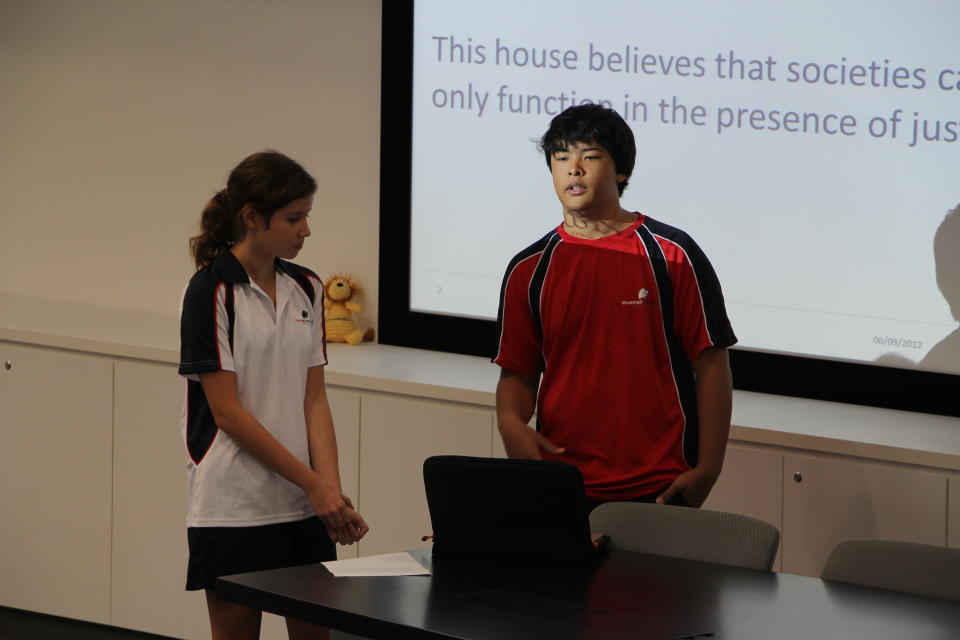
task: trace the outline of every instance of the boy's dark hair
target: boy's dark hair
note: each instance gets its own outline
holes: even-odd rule
[[[635,164],[636,148],[633,132],[622,118],[616,111],[598,104],[585,104],[569,107],[552,119],[548,129],[539,142],[538,148],[545,154],[546,163],[550,168],[552,155],[559,151],[565,151],[569,145],[579,143],[594,143],[604,147],[613,159],[616,171],[628,178],[618,184],[618,191],[621,196],[628,183]]]

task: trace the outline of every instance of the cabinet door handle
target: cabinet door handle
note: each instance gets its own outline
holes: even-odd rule
[[[793,476],[794,482],[798,483],[802,482],[803,478],[803,476],[801,472],[795,472]]]
[[[4,366],[6,370],[10,370],[12,367],[12,362],[8,360],[6,360]]]

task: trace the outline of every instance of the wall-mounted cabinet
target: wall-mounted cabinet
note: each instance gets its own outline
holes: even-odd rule
[[[111,499],[113,400],[113,362],[108,359],[0,343],[0,432],[0,605],[102,623],[110,620]]]
[[[938,545],[946,545],[947,477],[942,474],[876,466],[872,464],[789,455],[784,457],[783,490],[783,571],[802,575],[819,576],[829,554],[836,545],[845,540],[860,538],[902,540]]]
[[[422,477],[422,463],[428,456],[444,454],[482,456],[491,456],[492,410],[439,402],[366,394],[361,399],[360,498],[363,515],[371,529],[360,545],[361,555],[372,555],[429,546],[420,539],[431,532]]]
[[[783,455],[779,453],[730,444],[727,448],[723,471],[703,507],[714,510],[735,512],[769,522],[782,531],[782,477]],[[782,554],[782,538],[781,545],[773,568],[779,571]]]

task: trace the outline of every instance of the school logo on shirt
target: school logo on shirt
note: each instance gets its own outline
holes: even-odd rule
[[[646,300],[649,295],[649,291],[645,288],[642,288],[638,291],[636,300],[627,300],[625,299],[621,301],[621,305],[640,305],[644,304]]]
[[[301,318],[295,318],[294,320],[296,323],[314,325],[314,320],[310,318],[310,314],[305,309],[301,313]]]

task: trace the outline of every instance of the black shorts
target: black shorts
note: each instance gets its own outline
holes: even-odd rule
[[[187,529],[189,556],[186,585],[186,590],[213,589],[215,578],[234,574],[314,563],[336,559],[336,544],[331,541],[323,524],[317,517],[299,521],[248,527],[191,527]]]

